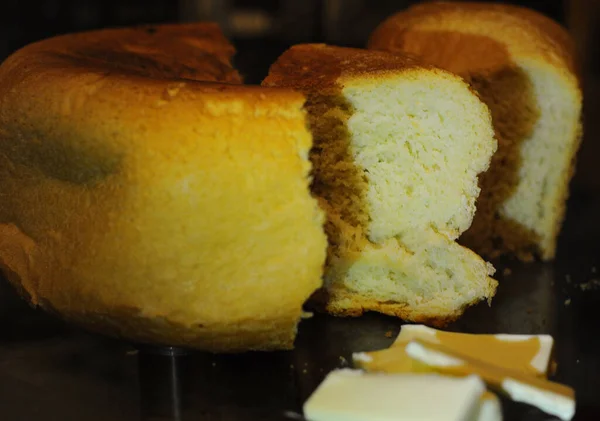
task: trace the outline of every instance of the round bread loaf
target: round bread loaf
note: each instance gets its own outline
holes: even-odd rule
[[[244,86],[229,61],[234,51],[214,24],[192,24],[97,31],[57,37],[27,46],[9,57],[0,68],[0,265],[6,277],[32,303],[89,329],[139,342],[189,347],[218,352],[292,348],[304,301],[320,286],[327,242],[323,229],[324,217],[309,189],[311,165],[307,155],[313,143],[305,121],[303,96],[290,90]]]

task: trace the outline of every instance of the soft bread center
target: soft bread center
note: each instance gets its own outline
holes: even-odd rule
[[[478,194],[477,175],[486,169],[495,144],[481,140],[492,138],[488,117],[482,117],[487,110],[459,81],[441,78],[437,75],[428,78],[420,76],[419,83],[407,75],[402,77],[365,85],[361,84],[347,86],[342,92],[355,111],[347,123],[350,139],[350,152],[368,184],[365,197],[370,219],[367,226],[367,235],[371,241],[378,242],[396,236],[401,237],[407,233],[432,228],[454,240],[470,226],[475,210],[475,199]]]
[[[333,97],[313,97],[309,104],[312,131],[314,135],[315,190],[328,214],[327,232],[330,240],[329,259],[325,277],[327,285],[335,290],[337,285],[371,301],[404,303],[419,312],[452,314],[478,298],[493,295],[494,282],[489,278],[494,269],[475,254],[452,241],[471,225],[478,191],[477,175],[488,168],[490,158],[496,148],[489,114],[484,104],[460,81],[450,76],[446,78],[434,73],[413,75],[408,71],[397,77],[388,77],[375,83],[347,80],[341,95]]]
[[[539,116],[530,135],[522,143],[519,153],[522,164],[518,171],[519,182],[511,196],[506,200],[501,209],[503,215],[520,223],[541,237],[542,248],[553,247],[553,240],[557,222],[563,212],[562,205],[566,192],[574,145],[570,143],[566,143],[564,139],[572,139],[577,135],[580,107],[576,94],[571,85],[553,70],[530,64],[523,63],[520,67],[528,74],[539,111]]]
[[[447,312],[449,308],[457,309],[479,297],[489,295],[490,284],[480,282],[494,273],[493,267],[466,248],[438,233],[428,231],[400,240],[392,238],[380,244],[369,243],[362,252],[360,258],[354,261],[342,259],[335,260],[328,278],[335,279],[343,278],[345,287],[366,297],[384,302],[393,302],[404,303],[416,309],[423,307],[430,311],[435,310]]]

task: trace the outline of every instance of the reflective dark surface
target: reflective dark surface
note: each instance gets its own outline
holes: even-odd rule
[[[372,314],[358,319],[339,319],[318,315],[302,323],[295,351],[222,356],[187,353],[174,349],[139,347],[79,331],[25,305],[5,283],[0,282],[0,419],[14,421],[45,420],[75,421],[186,420],[284,420],[286,411],[299,412],[302,404],[330,369],[347,365],[352,352],[377,349],[389,346],[401,326],[397,320]],[[560,365],[556,379],[576,388],[578,399],[578,420],[600,420],[600,281],[599,230],[596,218],[600,210],[600,202],[575,191],[570,203],[569,214],[561,240],[558,259],[554,264],[498,262],[501,286],[492,307],[484,305],[472,309],[450,329],[471,332],[551,333],[557,340],[556,356]],[[505,403],[505,420],[550,420],[553,419],[530,407]]]

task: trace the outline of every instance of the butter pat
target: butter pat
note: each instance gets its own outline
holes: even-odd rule
[[[552,337],[548,335],[472,334],[446,332],[420,325],[404,325],[394,343],[390,348],[379,351],[355,354],[353,358],[356,365],[368,371],[395,372],[427,372],[432,370],[417,361],[412,360],[405,354],[405,345],[413,340],[442,345],[446,348],[459,353],[502,368],[518,371],[538,377],[545,377],[547,373],[554,342]]]
[[[461,355],[441,345],[414,340],[405,345],[406,354],[413,359],[429,366],[436,371],[443,374],[456,376],[477,375],[491,388],[510,397],[512,400],[529,404],[535,406],[549,414],[557,416],[561,419],[567,421],[573,417],[575,412],[575,398],[574,391],[569,387],[517,371],[499,367],[471,358],[467,355]]]
[[[306,402],[303,409],[305,418],[310,421],[396,421],[400,419],[426,421],[479,421],[480,399],[485,390],[485,385],[478,376],[452,377],[435,374],[396,374],[366,373],[360,370],[340,369],[331,372]]]
[[[534,386],[511,378],[508,378],[503,381],[501,386],[505,393],[513,400],[519,402],[525,402],[537,407],[545,412],[556,416],[565,421],[571,420],[575,414],[576,407],[574,397],[566,394],[562,394],[552,390],[546,390],[538,388]]]
[[[502,406],[500,401],[496,395],[490,392],[485,392],[480,401],[479,409],[477,415],[473,420],[480,421],[502,421],[503,419]]]

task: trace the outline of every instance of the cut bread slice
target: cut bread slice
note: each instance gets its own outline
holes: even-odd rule
[[[412,59],[379,52],[314,44],[293,46],[274,63],[262,85],[288,87],[302,91],[307,97],[306,106],[314,142],[311,158],[314,169],[313,191],[328,215],[326,230],[330,243],[325,274],[328,312],[339,315],[359,315],[369,310],[395,315],[407,320],[443,324],[460,316],[466,307],[494,295],[497,282],[490,278],[494,268],[471,251],[453,241],[470,226],[475,210],[475,201],[479,193],[477,175],[486,170],[496,147],[489,110],[459,77],[445,71],[421,65]]]
[[[550,19],[530,10],[515,6],[456,2],[431,2],[413,7],[389,18],[376,29],[369,40],[369,48],[416,55],[426,62],[459,74],[473,86],[491,110],[499,147],[489,170],[481,179],[482,192],[473,225],[459,241],[486,257],[493,258],[503,254],[515,254],[525,261],[536,255],[547,261],[555,257],[556,241],[564,215],[568,189],[581,136],[581,110],[582,96],[576,74],[571,41],[566,31]]]

